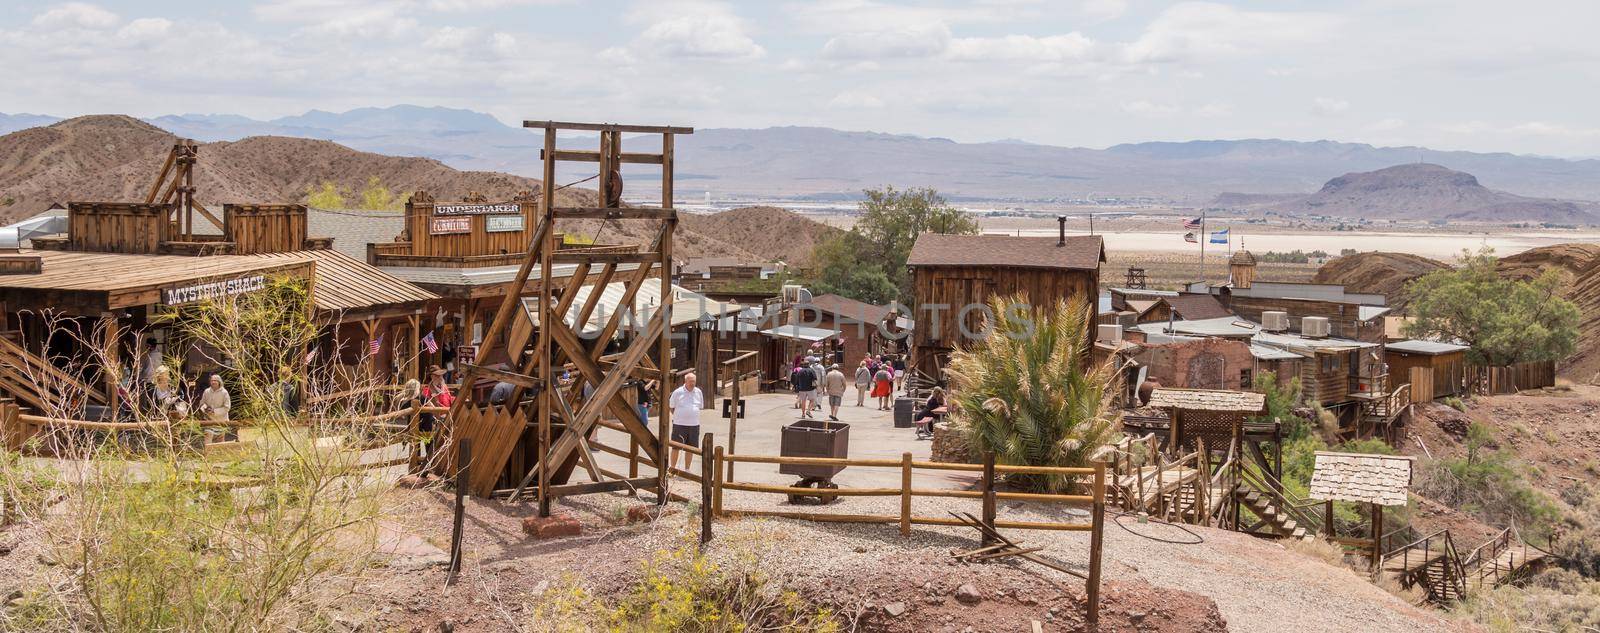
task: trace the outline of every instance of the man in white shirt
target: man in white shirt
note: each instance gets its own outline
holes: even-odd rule
[[[704,402],[702,393],[696,386],[696,376],[693,372],[683,375],[681,386],[671,392],[668,404],[672,412],[672,424],[671,437],[673,441],[690,446],[699,446],[700,424],[700,412]],[[668,465],[672,467],[677,461],[678,455],[682,453],[684,470],[690,470],[693,454],[674,447],[668,460]]]

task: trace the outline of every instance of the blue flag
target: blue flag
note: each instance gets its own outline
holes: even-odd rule
[[[1209,243],[1216,244],[1229,244],[1229,232],[1228,228],[1223,230],[1210,233]]]

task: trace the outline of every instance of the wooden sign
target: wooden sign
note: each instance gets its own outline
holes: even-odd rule
[[[463,345],[456,348],[456,361],[458,365],[474,363],[476,360],[476,346],[470,345]]]
[[[265,287],[265,275],[252,275],[228,280],[195,284],[162,290],[163,304],[171,306],[193,303],[199,301],[261,290]]]
[[[514,203],[499,203],[495,204],[463,204],[435,205],[433,214],[441,216],[481,215],[505,215],[521,213],[521,205]]]
[[[521,215],[495,215],[486,217],[485,232],[499,232],[520,231],[524,229],[524,217]]]
[[[430,233],[434,235],[459,234],[471,233],[471,216],[458,216],[456,217],[438,217],[432,218]]]

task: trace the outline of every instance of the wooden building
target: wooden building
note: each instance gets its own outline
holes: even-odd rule
[[[838,332],[844,357],[833,361],[841,363],[843,369],[851,370],[866,356],[893,352],[885,347],[891,336],[900,336],[882,326],[892,311],[890,307],[874,305],[833,294],[815,296],[809,303],[800,306],[799,324]]]
[[[1385,358],[1391,375],[1396,384],[1409,382],[1412,386],[1412,401],[1417,402],[1427,402],[1438,398],[1464,395],[1468,363],[1467,358],[1468,346],[1434,341],[1406,340],[1387,343],[1385,347]]]
[[[196,373],[217,369],[207,356],[159,325],[161,315],[210,298],[254,292],[276,278],[304,279],[310,284],[314,316],[324,326],[325,358],[355,364],[365,362],[378,376],[393,370],[418,373],[414,355],[426,305],[438,297],[330,248],[331,239],[307,236],[307,209],[301,205],[224,205],[221,219],[195,204],[206,224],[184,216],[184,206],[174,203],[153,204],[74,202],[67,206],[67,234],[32,237],[30,247],[19,255],[37,261],[37,268],[0,275],[0,300],[4,305],[4,330],[15,333],[16,346],[8,348],[0,364],[18,368],[46,356],[61,356],[91,362],[84,350],[70,349],[73,344],[47,332],[49,318],[97,322],[106,333],[108,347],[139,348],[154,340],[156,352]],[[385,326],[393,329],[380,353],[371,359],[361,353]],[[115,385],[99,384],[90,400],[96,404],[114,405]],[[10,394],[27,402],[23,379],[11,375],[3,386]],[[134,331],[146,338],[138,343],[127,340]]]
[[[917,322],[913,332],[912,359],[917,371],[928,378],[944,382],[943,371],[953,350],[984,335],[987,304],[991,298],[1016,295],[1037,309],[1053,306],[1056,301],[1080,298],[1093,310],[1099,301],[1099,267],[1105,260],[1103,242],[1100,236],[1017,237],[1000,235],[950,235],[928,233],[919,236],[906,263],[913,273],[914,304],[910,317]],[[1084,332],[1087,341],[1093,338],[1093,331]],[[1092,329],[1095,314],[1086,321]]]

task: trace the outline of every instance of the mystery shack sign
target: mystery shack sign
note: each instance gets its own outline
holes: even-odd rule
[[[161,290],[162,301],[165,305],[172,306],[187,304],[211,299],[257,291],[265,288],[266,280],[265,275],[253,275],[226,280],[198,283]]]
[[[521,214],[521,206],[516,203],[495,203],[493,204],[451,204],[434,206],[433,213],[438,216],[490,215]]]

